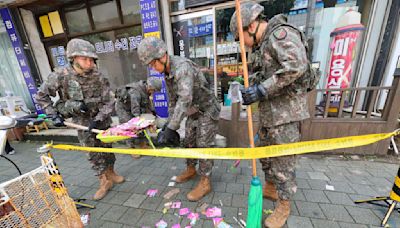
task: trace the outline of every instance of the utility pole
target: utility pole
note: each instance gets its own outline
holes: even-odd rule
[[[312,32],[313,26],[311,26],[311,18],[312,14],[314,17],[315,6],[316,0],[308,0],[307,13],[305,32],[307,39],[310,39],[312,35]]]

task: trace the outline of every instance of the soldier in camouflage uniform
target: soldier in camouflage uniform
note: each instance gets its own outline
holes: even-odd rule
[[[184,117],[187,117],[184,146],[189,148],[198,147],[209,147],[213,145],[218,126],[218,122],[220,110],[220,106],[208,83],[197,65],[190,60],[179,56],[168,56],[165,43],[160,39],[153,37],[143,39],[138,48],[138,54],[141,61],[145,64],[164,74],[169,98],[169,118],[167,123],[162,132],[159,133],[159,143],[172,142],[176,141],[176,131]],[[213,164],[213,160],[195,159],[187,159],[187,169],[180,175],[176,178],[176,182],[181,183],[188,181],[196,176],[196,170],[195,166],[199,161],[199,173],[201,177],[200,181],[196,187],[186,195],[190,201],[197,201],[207,194],[211,191],[210,177]]]
[[[152,99],[151,97],[154,92],[161,90],[162,84],[161,80],[154,77],[150,77],[147,81],[142,80],[135,82],[122,86],[116,90],[116,102],[115,106],[116,112],[119,118],[119,123],[125,123],[135,117],[138,117],[142,114],[154,114],[154,109]],[[127,145],[132,148],[143,148],[141,149],[149,148],[145,137],[140,137],[135,139],[127,140]],[[140,157],[140,155],[131,154],[133,158],[136,159]]]
[[[73,122],[90,128],[105,129],[109,128],[111,123],[111,114],[114,109],[114,99],[111,93],[109,81],[96,69],[95,60],[98,58],[93,45],[87,41],[80,39],[73,39],[67,43],[67,54],[70,64],[66,67],[57,69],[49,75],[48,79],[41,86],[36,96],[38,103],[45,109],[47,114],[56,115],[55,122],[59,126],[63,125],[63,119],[72,117]],[[89,159],[96,174],[99,178],[100,185],[98,190],[94,196],[95,201],[103,198],[114,183],[122,183],[125,179],[114,172],[115,155],[112,153],[88,153]],[[96,135],[88,131],[78,130],[78,138],[82,146],[95,147],[110,147],[96,139]],[[58,94],[59,99],[54,105],[50,97],[54,97]]]
[[[247,105],[259,101],[259,112],[261,126],[258,133],[260,140],[258,146],[264,146],[291,143],[300,141],[300,122],[310,117],[307,109],[306,98],[307,89],[305,85],[310,71],[310,66],[307,56],[307,46],[305,38],[301,31],[295,27],[287,23],[287,18],[282,15],[277,15],[267,22],[262,14],[264,7],[254,2],[248,2],[241,5],[241,12],[245,45],[254,50],[252,58],[253,73],[252,77],[252,85],[243,91],[243,104]],[[292,155],[273,158],[260,159],[265,176],[266,184],[263,190],[264,197],[278,201],[275,210],[265,221],[265,227],[283,227],[290,213],[290,199],[296,191],[295,172],[296,156]],[[234,35],[238,37],[236,11],[231,19],[230,29]]]

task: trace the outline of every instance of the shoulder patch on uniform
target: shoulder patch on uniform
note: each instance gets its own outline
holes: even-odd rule
[[[273,35],[277,40],[281,40],[285,38],[286,38],[287,34],[287,32],[285,28],[280,28],[276,29],[273,33]]]

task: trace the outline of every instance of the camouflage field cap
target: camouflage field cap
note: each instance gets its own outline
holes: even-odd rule
[[[250,25],[251,22],[253,21],[264,11],[264,7],[259,4],[255,2],[247,2],[242,4],[241,5],[240,9],[241,11],[241,15],[243,29]],[[236,11],[235,11],[231,18],[230,25],[230,29],[232,33],[235,37],[236,38],[238,37],[237,22],[237,15]]]
[[[91,43],[85,40],[76,38],[71,40],[70,40],[67,45],[67,58],[72,61],[73,57],[78,56],[90,57],[96,59],[98,59],[98,57],[96,53],[95,48]]]
[[[152,61],[155,59],[159,59],[163,57],[167,50],[166,44],[161,39],[154,37],[147,37],[141,41],[138,47],[138,55],[140,60],[143,64],[147,65]]]
[[[154,77],[148,77],[147,80],[147,86],[157,91],[160,91],[162,87],[162,80],[160,78]]]

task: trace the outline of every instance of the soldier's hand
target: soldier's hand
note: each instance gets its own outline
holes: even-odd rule
[[[82,113],[87,113],[89,110],[86,104],[82,102],[80,106],[79,107],[79,111]]]
[[[262,85],[258,84],[253,84],[255,85],[250,86],[247,88],[241,90],[242,94],[243,101],[243,105],[249,105],[258,101],[264,98],[266,94],[266,90],[265,89]]]
[[[92,120],[91,120],[88,127],[88,132],[90,132],[91,134],[92,130],[93,129],[97,129],[99,122]]]
[[[171,129],[167,127],[161,131],[157,136],[157,144],[161,146],[169,146],[176,147],[180,145],[180,137],[177,131]]]
[[[64,118],[59,114],[57,114],[53,116],[52,119],[53,125],[56,127],[60,127],[65,126],[64,123]]]

